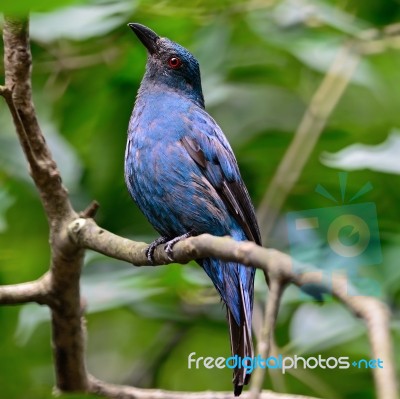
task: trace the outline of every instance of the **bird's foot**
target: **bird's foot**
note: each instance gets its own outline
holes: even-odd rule
[[[167,238],[169,237],[162,236],[158,238],[150,244],[146,251],[146,256],[151,265],[154,265],[154,252],[157,246],[161,244],[167,243],[169,239]]]
[[[173,248],[177,242],[178,243],[180,241],[190,237],[193,235],[191,232],[188,232],[171,240],[167,242],[164,248],[164,249],[167,254],[167,256],[170,261],[174,261],[173,256]]]

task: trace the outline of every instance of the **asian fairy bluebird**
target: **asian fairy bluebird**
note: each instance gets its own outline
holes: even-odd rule
[[[220,236],[229,235],[238,241],[249,240],[262,244],[253,206],[240,174],[235,157],[227,140],[219,126],[205,110],[198,62],[192,54],[180,45],[166,38],[159,37],[156,33],[140,24],[130,22],[129,26],[147,49],[148,55],[145,74],[141,83],[129,125],[125,161],[125,179],[129,192],[140,209],[161,236],[148,247],[147,256],[152,263],[154,250],[158,244],[166,243],[165,250],[171,255],[174,244],[183,238],[204,233]],[[233,262],[226,262],[211,258],[196,260],[211,279],[227,308],[227,315],[230,331],[231,353],[242,357],[254,357],[251,328],[255,269]],[[234,394],[238,396],[251,377],[244,367],[236,367],[233,374]]]

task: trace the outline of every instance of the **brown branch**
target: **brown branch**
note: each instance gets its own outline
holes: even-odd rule
[[[291,257],[277,250],[262,248],[251,242],[238,242],[229,237],[216,237],[206,234],[200,236],[189,238],[176,244],[174,248],[174,261],[184,264],[193,259],[208,257],[214,257],[227,261],[234,261],[249,266],[259,268],[270,276],[271,284],[276,280],[280,282],[272,292],[273,297],[272,304],[267,306],[269,323],[275,323],[276,313],[283,285],[289,281],[299,287],[314,285],[324,286],[324,291],[329,292],[353,312],[355,316],[361,317],[367,326],[372,352],[372,357],[382,359],[385,365],[383,369],[376,368],[372,370],[380,399],[397,399],[397,386],[394,363],[392,354],[393,350],[389,330],[389,312],[387,306],[376,298],[360,296],[349,296],[348,291],[348,283],[346,278],[336,275],[332,276],[332,284],[328,286],[323,285],[320,271],[298,273],[294,270]],[[79,218],[69,225],[70,238],[77,244],[114,258],[130,262],[137,266],[149,266],[145,253],[148,244],[135,242],[117,236],[97,226],[93,220]],[[163,249],[160,245],[154,253],[155,263],[161,265],[171,263]],[[266,335],[271,334],[273,330],[269,330]]]
[[[14,124],[16,128],[19,140],[26,157],[31,168],[38,169],[38,165],[33,155],[27,135],[26,131],[14,102],[13,97],[13,92],[12,90],[14,86],[13,85],[11,89],[5,86],[0,86],[0,93],[4,98],[9,108]]]
[[[217,392],[213,391],[195,392],[167,391],[159,389],[144,389],[127,386],[117,385],[106,383],[91,376],[89,380],[90,382],[88,392],[95,394],[104,396],[111,399],[232,399],[232,392]],[[263,391],[260,395],[260,399],[316,399],[316,398],[308,396],[276,393],[271,391]],[[244,392],[240,397],[244,399],[249,399],[249,392]]]
[[[348,288],[344,279],[339,277],[333,280],[334,287],[331,290],[335,292],[335,296],[345,304],[354,314],[362,319],[366,325],[371,349],[372,358],[379,358],[383,360],[384,369],[375,369],[373,374],[377,391],[377,398],[387,399],[398,398],[398,392],[393,355],[394,351],[390,334],[390,314],[389,310],[385,304],[372,297],[360,296],[352,296],[348,294]]]
[[[51,300],[49,296],[50,282],[50,274],[46,272],[46,274],[37,280],[25,283],[0,286],[0,304],[21,304],[31,302],[35,302],[39,304],[49,304]]]
[[[6,16],[3,31],[4,51],[5,85],[1,93],[5,98],[11,112],[20,142],[31,169],[31,175],[40,193],[44,207],[50,223],[55,220],[59,221],[72,215],[72,208],[68,199],[68,194],[61,182],[61,178],[56,164],[52,158],[39,125],[32,99],[31,76],[32,59],[30,49],[28,28],[29,24],[27,18],[17,20]]]
[[[79,216],[83,218],[95,218],[95,217],[100,206],[100,205],[97,201],[93,200],[85,210],[79,213]]]
[[[289,271],[286,273],[282,272],[282,264],[284,268],[291,264],[291,257],[276,250],[263,248],[252,242],[238,242],[227,236],[218,238],[208,234],[203,235],[189,238],[176,244],[174,248],[174,262],[184,264],[194,259],[209,257],[215,257],[227,261],[236,261],[243,264],[263,269],[272,279],[275,275],[281,279],[285,276],[292,275]],[[69,234],[72,241],[83,248],[90,249],[116,259],[122,260],[132,263],[136,266],[150,266],[145,252],[149,244],[129,240],[116,235],[98,226],[93,219],[77,218],[68,227]],[[163,265],[172,263],[160,244],[154,252],[154,260],[156,265]]]
[[[280,303],[285,287],[288,282],[288,276],[285,278],[278,278],[276,276],[270,279],[270,291],[265,306],[265,319],[261,331],[257,347],[257,355],[260,355],[264,359],[269,357],[271,352],[271,347]],[[249,399],[258,399],[260,396],[266,372],[266,368],[257,368],[254,372],[251,381]]]
[[[30,49],[27,17],[18,21],[6,16],[3,30],[5,77],[5,87],[1,87],[1,93],[4,97],[12,114],[18,137],[29,165],[31,175],[39,192],[50,227],[51,265],[50,279],[48,283],[51,311],[53,348],[58,388],[65,391],[86,391],[87,380],[84,356],[84,341],[80,307],[79,279],[83,260],[84,251],[71,244],[66,233],[66,226],[78,216],[73,210],[69,200],[67,191],[62,184],[60,175],[40,128],[36,115],[32,99],[31,78],[31,69],[32,59]],[[3,288],[1,292],[6,293],[8,288]],[[37,289],[34,284],[33,291]],[[31,299],[36,299],[34,294]]]

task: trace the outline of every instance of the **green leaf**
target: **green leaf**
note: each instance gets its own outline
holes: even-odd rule
[[[133,12],[133,2],[117,2],[113,3],[100,5],[85,5],[73,6],[56,10],[50,13],[34,13],[31,18],[30,31],[31,37],[41,42],[49,42],[60,39],[84,40],[94,37],[105,35],[114,29],[124,24],[126,17],[126,12]]]
[[[300,306],[294,314],[290,322],[290,350],[294,353],[314,353],[329,349],[338,345],[349,341],[363,334],[365,329],[360,321],[354,318],[352,314],[350,313],[339,304],[335,303],[326,303],[322,305],[310,303],[307,303]]]
[[[325,152],[321,154],[321,162],[326,165],[332,168],[348,170],[370,169],[371,170],[385,173],[400,174],[400,161],[399,157],[400,149],[400,131],[394,128],[383,143],[376,145],[367,145],[359,143],[352,144],[336,153],[331,153]]]

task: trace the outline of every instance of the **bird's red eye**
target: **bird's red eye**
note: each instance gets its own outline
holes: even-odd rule
[[[177,69],[182,65],[182,61],[177,57],[171,57],[168,61],[168,65],[173,69]]]

